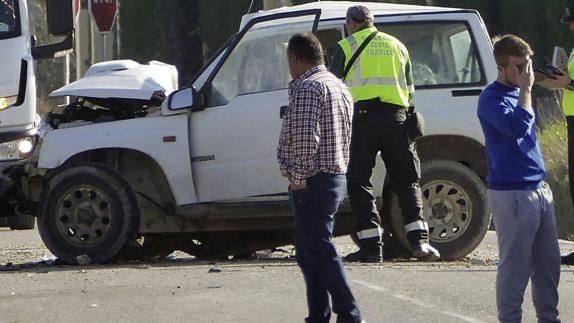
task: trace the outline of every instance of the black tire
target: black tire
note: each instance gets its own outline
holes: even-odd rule
[[[34,229],[35,227],[35,217],[32,216],[28,214],[21,214],[17,215],[14,215],[7,218],[7,223],[10,229],[13,230],[25,230]]]
[[[7,217],[0,217],[0,227],[8,227],[8,221]]]
[[[116,171],[106,166],[97,164],[81,164],[64,169],[50,178],[41,202],[41,212],[38,222],[39,231],[42,239],[47,247],[54,255],[67,264],[78,264],[77,256],[88,255],[90,263],[104,263],[114,258],[135,239],[139,230],[140,216],[135,194],[125,179]]]
[[[435,160],[421,164],[422,177],[420,185],[422,192],[424,216],[429,225],[430,241],[433,246],[439,250],[442,260],[460,260],[474,250],[483,239],[489,226],[491,218],[487,205],[487,197],[485,185],[479,177],[469,168],[457,162],[446,160]],[[410,246],[407,242],[403,221],[398,204],[398,198],[394,195],[392,203],[392,225],[404,247],[410,250]]]

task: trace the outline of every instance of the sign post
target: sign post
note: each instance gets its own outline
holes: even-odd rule
[[[96,34],[93,35],[92,57],[94,62],[99,62],[105,60],[106,52],[105,39],[106,35],[111,31],[118,13],[118,0],[88,0],[89,10],[96,26],[92,29],[98,31],[99,37],[98,41],[96,41]],[[100,51],[95,50],[99,47]]]
[[[115,21],[118,11],[118,5],[117,0],[89,0],[89,10],[95,22],[100,33],[107,33],[111,31]]]
[[[70,82],[71,66],[70,68],[71,62],[71,53],[67,53],[65,56],[64,69],[64,81],[65,85],[69,84]],[[77,30],[78,19],[80,7],[80,0],[72,0],[72,5],[73,21],[75,29]],[[66,104],[70,104],[70,97],[66,97]],[[76,38],[77,40],[77,36],[76,34]]]

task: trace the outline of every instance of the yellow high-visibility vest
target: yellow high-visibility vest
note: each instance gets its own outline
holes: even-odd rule
[[[384,102],[406,107],[410,106],[410,97],[414,90],[414,86],[411,81],[412,75],[410,60],[407,49],[397,38],[381,32],[379,32],[364,49],[349,71],[345,79],[345,83],[350,89],[355,102],[377,98]],[[359,31],[338,43],[344,52],[345,56],[345,68],[350,59],[363,42],[372,32],[376,31],[376,27],[371,27]]]
[[[574,116],[574,91],[572,91],[565,89],[563,95],[563,102],[562,102],[564,114],[567,116]],[[568,73],[570,77],[570,79],[574,79],[574,50],[570,53],[570,57],[568,63]]]

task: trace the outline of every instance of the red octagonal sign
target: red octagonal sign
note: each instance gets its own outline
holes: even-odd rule
[[[118,12],[117,0],[89,0],[89,11],[90,11],[99,31],[102,33],[107,33],[112,29],[116,16]]]

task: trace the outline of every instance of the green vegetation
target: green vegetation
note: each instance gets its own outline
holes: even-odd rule
[[[121,34],[121,58],[135,60],[142,63],[152,60],[157,60],[175,65],[178,69],[180,84],[186,85],[201,67],[225,42],[232,35],[238,31],[241,18],[248,10],[251,0],[217,1],[189,1],[121,0],[120,12]],[[262,2],[255,0],[255,11],[261,8],[257,3]]]
[[[546,128],[540,132],[539,137],[548,173],[547,181],[551,187],[554,195],[555,206],[558,222],[559,238],[574,240],[574,212],[570,198],[568,175],[567,154],[567,138],[566,123],[561,121],[545,127]]]

